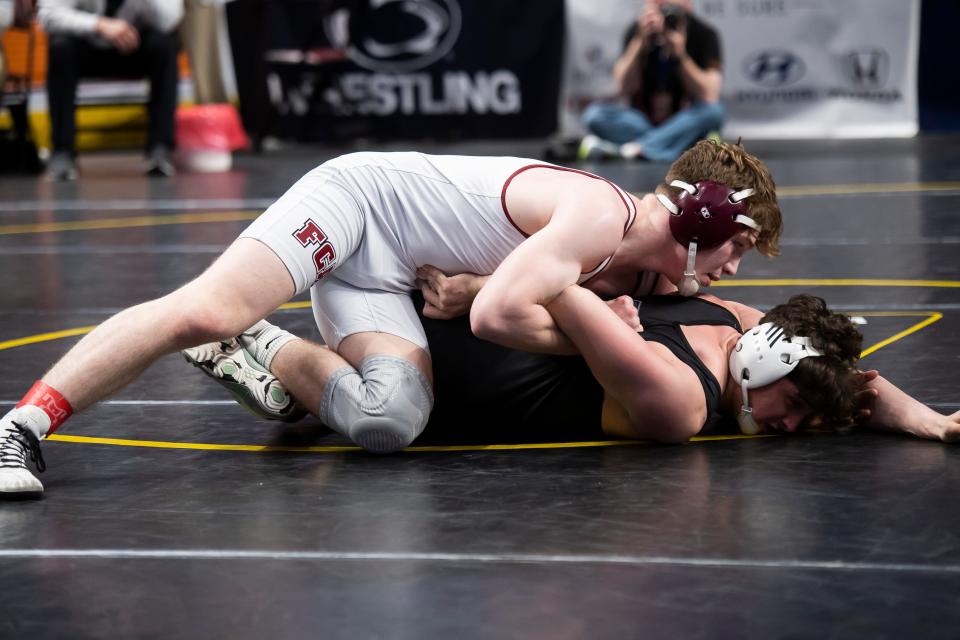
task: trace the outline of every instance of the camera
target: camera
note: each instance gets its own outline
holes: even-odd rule
[[[664,4],[659,8],[663,16],[664,30],[676,31],[680,29],[685,19],[685,12],[681,7],[671,4]]]

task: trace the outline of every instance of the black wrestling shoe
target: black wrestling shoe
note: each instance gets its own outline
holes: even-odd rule
[[[38,472],[45,471],[45,464],[40,449],[39,440],[30,430],[16,422],[10,421],[0,429],[0,498],[5,499],[39,497],[43,492],[43,485],[26,467],[27,456],[35,464]]]

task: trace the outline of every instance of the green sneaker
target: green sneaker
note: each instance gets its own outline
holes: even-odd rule
[[[226,388],[242,406],[255,415],[265,419],[294,422],[304,417],[307,412],[287,391],[273,374],[257,362],[251,353],[243,347],[239,338],[205,344],[181,351],[187,361]]]

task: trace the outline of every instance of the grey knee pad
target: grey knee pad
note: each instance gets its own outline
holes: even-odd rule
[[[335,372],[327,382],[321,403],[319,417],[329,427],[346,436],[365,449],[377,453],[389,453],[406,447],[421,433],[428,420],[433,404],[433,394],[430,383],[418,368],[406,360],[391,356],[371,356],[361,362],[359,373],[351,368],[344,368]]]

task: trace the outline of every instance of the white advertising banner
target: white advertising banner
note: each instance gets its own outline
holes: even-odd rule
[[[918,133],[917,80],[920,0],[693,0],[697,13],[720,32],[724,61],[723,101],[727,110],[726,137],[765,138],[799,138],[908,137]],[[572,133],[576,126],[575,111],[591,97],[609,97],[613,91],[610,73],[623,44],[623,34],[642,6],[643,0],[568,0],[569,50],[564,108],[564,133]]]
[[[728,113],[725,135],[755,138],[842,137],[887,137],[914,136],[918,130],[916,77],[918,57],[920,0],[701,0],[695,4],[700,14],[720,31],[724,49],[724,85],[722,97]]]
[[[614,64],[623,51],[624,37],[629,26],[636,18],[645,0],[566,0],[567,29],[565,71],[561,90],[560,133],[565,136],[582,135],[583,131],[579,121],[579,116],[588,104],[599,99],[615,99],[616,89],[612,74]]]

